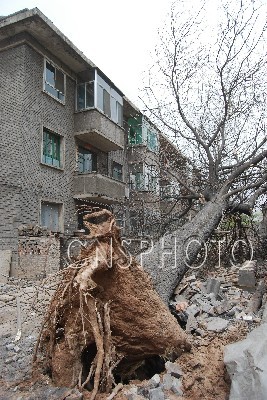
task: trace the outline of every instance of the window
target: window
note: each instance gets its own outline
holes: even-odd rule
[[[146,190],[145,180],[145,176],[143,172],[144,170],[144,165],[141,163],[137,163],[139,164],[134,164],[130,165],[130,188],[133,190],[142,191]]]
[[[132,164],[130,167],[130,188],[134,190],[141,191],[145,191],[158,192],[158,183],[157,170],[155,166],[151,165],[147,165],[140,163],[136,164]]]
[[[155,132],[149,129],[147,129],[147,145],[150,150],[154,152],[157,151],[158,147],[157,138],[157,136]]]
[[[153,192],[158,192],[158,175],[156,166],[152,165],[148,165],[150,166],[146,166],[147,187],[147,190]]]
[[[130,145],[134,145],[141,144],[143,143],[142,126],[142,121],[141,117],[136,117],[138,118],[130,118],[128,121],[129,128],[129,132],[128,141]]]
[[[110,86],[103,78],[96,74],[97,88],[97,107],[113,120],[113,121],[117,123],[121,126],[123,125],[123,115],[122,111],[123,107],[123,101],[122,96],[119,95],[117,91]]]
[[[79,173],[87,173],[96,172],[97,170],[97,158],[96,154],[87,149],[80,147],[78,149],[78,169]]]
[[[65,101],[65,75],[62,71],[57,68],[52,64],[46,60],[45,61],[45,71],[44,90],[60,101],[63,102]]]
[[[77,109],[80,110],[86,109],[95,107],[94,106],[94,81],[77,85]]]
[[[53,203],[47,202],[42,202],[41,205],[41,226],[45,226],[46,227],[53,232],[59,232],[61,231],[60,227],[61,223],[60,223],[61,218],[59,217],[61,216],[62,204]]]
[[[129,145],[135,145],[142,144],[147,145],[150,151],[157,152],[158,150],[158,140],[157,133],[154,131],[152,126],[141,116],[130,118],[128,120],[129,131],[128,136],[128,141]]]
[[[113,178],[121,181],[123,180],[122,171],[122,165],[118,163],[114,162],[113,161],[112,176]]]
[[[62,163],[61,150],[62,145],[61,140],[62,142],[62,137],[45,129],[43,131],[43,147],[42,162],[45,164],[50,165],[56,167],[62,167]]]
[[[99,109],[116,123],[123,127],[123,100],[122,96],[101,77],[98,75],[97,71],[91,71],[90,81],[85,83],[81,83],[77,85],[77,97],[76,101],[77,105],[77,110],[89,109],[94,107]],[[92,72],[95,75],[92,78]]]

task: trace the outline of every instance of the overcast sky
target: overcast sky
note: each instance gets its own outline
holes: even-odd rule
[[[136,0],[132,1],[122,0],[78,0],[73,2],[64,0],[0,0],[0,15],[8,15],[24,8],[32,8],[37,7],[91,60],[119,87],[129,99],[138,104],[138,88],[141,84],[142,72],[148,68],[149,62],[149,55],[153,50],[157,41],[157,30],[163,24],[170,7],[172,0]]]

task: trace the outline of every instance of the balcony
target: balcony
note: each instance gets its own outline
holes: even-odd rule
[[[78,112],[74,116],[75,131],[74,136],[84,142],[88,143],[101,150],[105,152],[120,150],[124,149],[124,130],[118,125],[96,109],[90,109]]]
[[[109,204],[116,202],[120,202],[124,200],[125,196],[125,191],[126,187],[125,183],[116,180],[107,176],[94,172],[92,173],[75,175],[74,180],[74,198],[79,199],[85,199],[93,201],[98,202]]]

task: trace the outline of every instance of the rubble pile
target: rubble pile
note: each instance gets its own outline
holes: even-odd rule
[[[77,400],[84,399],[151,400],[198,399],[235,400],[252,399],[256,392],[259,400],[267,399],[266,373],[267,367],[267,308],[266,263],[251,261],[227,269],[219,267],[207,272],[190,269],[176,289],[168,305],[172,315],[153,289],[149,278],[135,261],[123,252],[116,228],[113,224],[112,215],[100,215],[100,223],[90,222],[92,235],[98,238],[82,249],[80,258],[67,269],[57,275],[38,282],[10,278],[7,284],[1,284],[0,303],[0,383],[1,387],[0,399],[61,399]],[[42,320],[48,306],[47,319]],[[99,263],[93,264],[97,254]],[[32,376],[32,361],[34,366]]]
[[[129,389],[124,392],[124,396],[129,400],[140,400],[144,399],[157,400],[162,400],[166,399],[170,395],[175,395],[175,399],[183,395],[182,382],[183,371],[181,369],[177,364],[167,361],[165,364],[166,372],[160,375],[156,374],[149,380],[145,384],[138,386],[133,386]]]
[[[261,321],[259,311],[262,301],[262,299],[266,292],[266,285],[263,279],[258,282],[258,286],[256,282],[256,261],[246,261],[243,265],[234,266],[229,270],[221,269],[217,269],[215,273],[217,278],[211,276],[204,280],[197,279],[196,275],[192,274],[184,278],[183,283],[176,288],[173,299],[170,302],[170,308],[172,313],[187,332],[204,337],[207,333],[207,331],[222,332],[232,323],[237,320],[246,321],[253,328]]]
[[[166,361],[164,372],[156,375],[144,384],[143,382],[132,384],[122,395],[129,400],[156,399],[183,399],[196,400],[201,396],[208,400],[223,400],[227,398],[234,400],[252,399],[255,393],[262,391],[263,395],[259,399],[267,398],[264,380],[267,366],[266,354],[263,348],[266,344],[266,335],[267,309],[263,312],[266,301],[266,285],[264,279],[266,272],[265,265],[257,265],[255,261],[248,261],[241,265],[234,266],[228,269],[218,268],[207,276],[203,277],[196,273],[188,273],[177,287],[169,305],[172,313],[191,338],[192,348],[190,353],[184,353],[173,363]],[[175,366],[177,373],[170,370],[170,366]],[[257,387],[257,382],[261,382],[261,387]],[[258,341],[257,347],[252,343]],[[249,392],[249,398],[244,394]],[[227,368],[228,374],[226,372],[225,363]],[[231,379],[233,383],[231,388]]]

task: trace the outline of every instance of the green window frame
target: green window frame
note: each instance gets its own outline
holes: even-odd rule
[[[138,118],[129,118],[128,121],[129,130],[128,135],[128,144],[130,145],[134,145],[143,144],[142,124],[142,120],[141,117],[136,117]]]
[[[58,135],[49,131],[45,128],[43,131],[43,147],[42,162],[45,164],[50,165],[56,167],[62,167],[61,158],[61,137]]]
[[[147,145],[150,150],[154,152],[156,152],[158,149],[158,145],[157,134],[149,129],[147,129]]]

